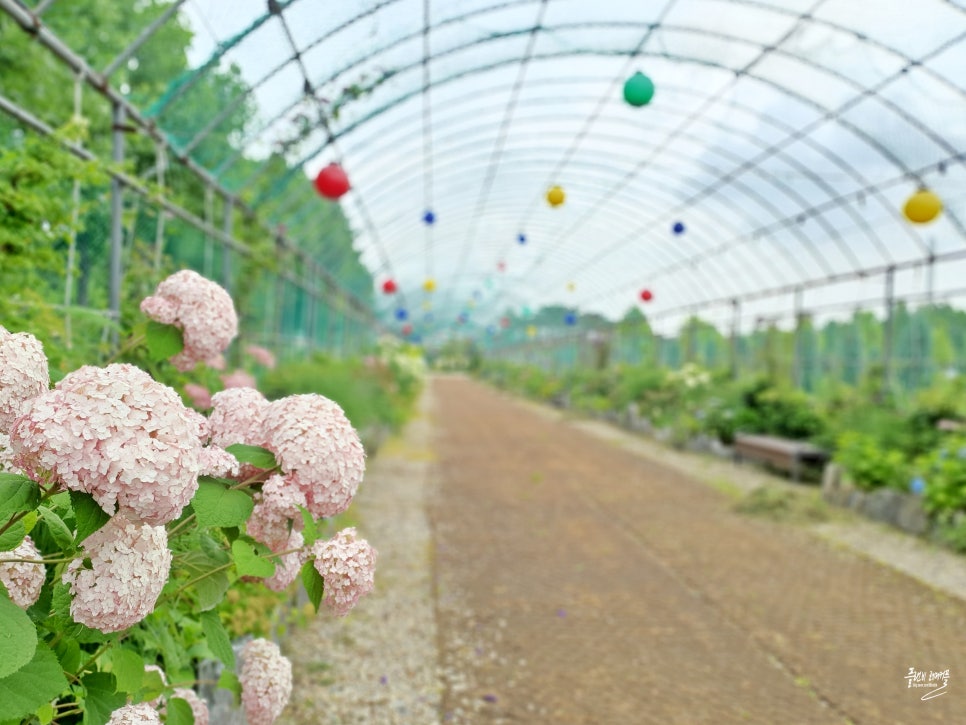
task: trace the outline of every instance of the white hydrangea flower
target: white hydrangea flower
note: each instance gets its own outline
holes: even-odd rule
[[[69,489],[89,493],[109,515],[122,510],[145,522],[157,525],[176,519],[197,489],[197,479],[210,455],[203,452],[202,441],[208,436],[206,418],[184,406],[176,391],[153,380],[146,372],[128,364],[115,364],[102,368],[86,366],[65,376],[53,389],[31,400],[9,434],[15,464],[38,481],[49,475]]]
[[[374,576],[377,552],[366,540],[357,538],[355,528],[346,528],[328,541],[316,542],[312,550],[315,567],[324,580],[324,602],[338,616],[345,616],[354,607],[361,597],[371,592],[374,586]]]
[[[76,559],[69,563],[63,575],[63,582],[69,585],[73,599],[69,610],[75,621],[106,633],[123,630],[141,621],[153,610],[158,597],[169,576],[172,556],[167,546],[167,533],[163,526],[151,526],[128,518],[120,513],[83,541],[84,560]]]
[[[270,403],[265,411],[263,419],[266,447],[273,451],[287,481],[296,485],[305,495],[307,508],[316,519],[339,514],[348,508],[363,477],[365,468],[365,453],[357,433],[338,404],[320,395],[308,394],[290,396]]]
[[[290,661],[282,655],[277,645],[267,640],[259,638],[246,644],[241,654],[243,664],[239,679],[242,687],[242,702],[248,725],[272,725],[284,709],[289,699],[292,689],[292,673]]]
[[[16,419],[22,412],[27,401],[47,391],[50,386],[48,363],[41,342],[30,333],[11,333],[0,325],[0,432],[7,433]]]
[[[161,725],[161,720],[156,710],[150,705],[146,703],[132,705],[127,705],[118,709],[113,712],[107,725]]]
[[[216,358],[226,349],[238,331],[238,319],[231,297],[223,287],[191,270],[182,270],[168,277],[159,284],[154,295],[145,298],[140,305],[141,311],[158,322],[174,325],[182,330],[184,345],[183,350],[171,358],[171,362],[181,371],[191,370],[197,363]]]
[[[27,609],[38,601],[45,579],[46,572],[44,565],[21,562],[0,562],[0,581],[5,587],[12,601],[23,609]],[[26,536],[22,542],[17,547],[10,551],[0,552],[0,558],[41,560],[42,556],[30,536]]]

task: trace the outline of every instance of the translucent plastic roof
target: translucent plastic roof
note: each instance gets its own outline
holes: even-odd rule
[[[388,318],[398,305],[410,310],[410,319],[449,329],[461,312],[476,330],[491,324],[506,311],[555,304],[616,319],[639,302],[642,288],[654,294],[644,311],[656,319],[676,319],[697,310],[727,310],[735,298],[749,309],[788,306],[796,293],[825,306],[881,293],[867,281],[895,266],[899,292],[914,293],[922,285],[921,262],[931,258],[944,261],[932,283],[941,291],[961,289],[966,255],[966,1],[954,0],[274,0],[185,0],[181,18],[196,33],[190,59],[198,71],[173,81],[162,97],[137,100],[179,146],[193,152],[219,118],[215,108],[205,128],[180,128],[172,110],[210,68],[238,67],[258,108],[258,118],[229,158],[194,158],[224,179],[239,156],[262,158],[280,152],[305,173],[278,179],[271,196],[296,198],[307,214],[322,201],[307,191],[317,171],[334,160],[344,167],[354,188],[340,200],[357,235],[356,244],[377,285],[392,277],[401,292],[378,298]],[[902,215],[903,202],[921,185],[942,197],[944,213],[930,225],[912,225]],[[622,99],[623,82],[640,70],[657,89],[649,105],[634,108]],[[551,209],[544,196],[556,184],[566,192],[565,204]],[[428,278],[437,284],[431,295],[422,288]]]

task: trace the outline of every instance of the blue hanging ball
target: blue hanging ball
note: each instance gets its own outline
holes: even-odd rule
[[[421,335],[417,334],[415,334],[410,337],[410,342],[414,344],[420,344],[422,339]]]
[[[685,225],[680,221],[676,221],[672,227],[672,231],[675,235],[679,235],[684,233],[685,229]]]
[[[575,313],[571,312],[566,314],[565,319],[565,324],[571,326],[576,325],[577,317]]]
[[[487,333],[492,336],[496,334],[496,327],[493,325],[489,325],[486,329]]]
[[[402,308],[396,310],[395,315],[396,319],[400,321],[404,321],[408,318],[408,314],[406,310]]]
[[[424,316],[424,320],[428,323],[432,322],[434,318],[433,313],[429,312],[427,312]]]
[[[431,210],[426,210],[423,216],[424,223],[428,225],[432,225],[435,221],[435,213]]]
[[[518,243],[522,245],[526,243],[526,235],[522,233],[518,234],[517,239]]]
[[[920,476],[915,476],[910,483],[910,491],[913,493],[918,495],[923,493],[925,489],[926,485],[925,480]]]

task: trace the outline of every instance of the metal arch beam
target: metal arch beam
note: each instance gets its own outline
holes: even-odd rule
[[[142,31],[136,39],[107,65],[102,72],[103,78],[108,78],[117,70],[120,65],[126,61],[156,33],[178,10],[187,0],[174,0],[163,12]]]
[[[781,152],[775,155],[826,192],[831,199],[838,196],[824,180],[794,158]],[[757,168],[753,171],[776,187],[802,208],[807,208],[807,201],[768,171]],[[830,227],[823,217],[818,217],[818,221],[826,230],[828,236],[836,242],[845,257],[850,260],[855,269],[861,268],[861,264],[844,244],[840,234],[836,229]],[[863,218],[856,214],[850,207],[846,207],[847,212],[884,256],[885,260],[889,258]],[[713,127],[726,131],[759,145],[763,145],[754,134],[739,131],[729,126],[714,122]],[[734,161],[742,160],[736,155],[727,155],[724,150],[712,148],[711,151]],[[604,136],[596,133],[595,137],[607,138],[619,142],[628,141],[628,138]],[[690,139],[700,140],[700,135],[684,133],[680,136]],[[398,168],[393,175],[385,179],[392,184],[392,179],[403,174]],[[528,117],[525,122],[538,122],[550,118]],[[377,156],[383,149],[380,147],[369,149],[371,155]],[[444,147],[444,143],[441,139],[440,148]],[[559,114],[554,118],[560,118]]]

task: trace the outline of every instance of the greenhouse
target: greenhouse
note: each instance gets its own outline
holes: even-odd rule
[[[0,0],[0,592],[0,725],[187,723],[942,723],[961,721],[960,676],[966,669],[966,160],[966,0]]]

